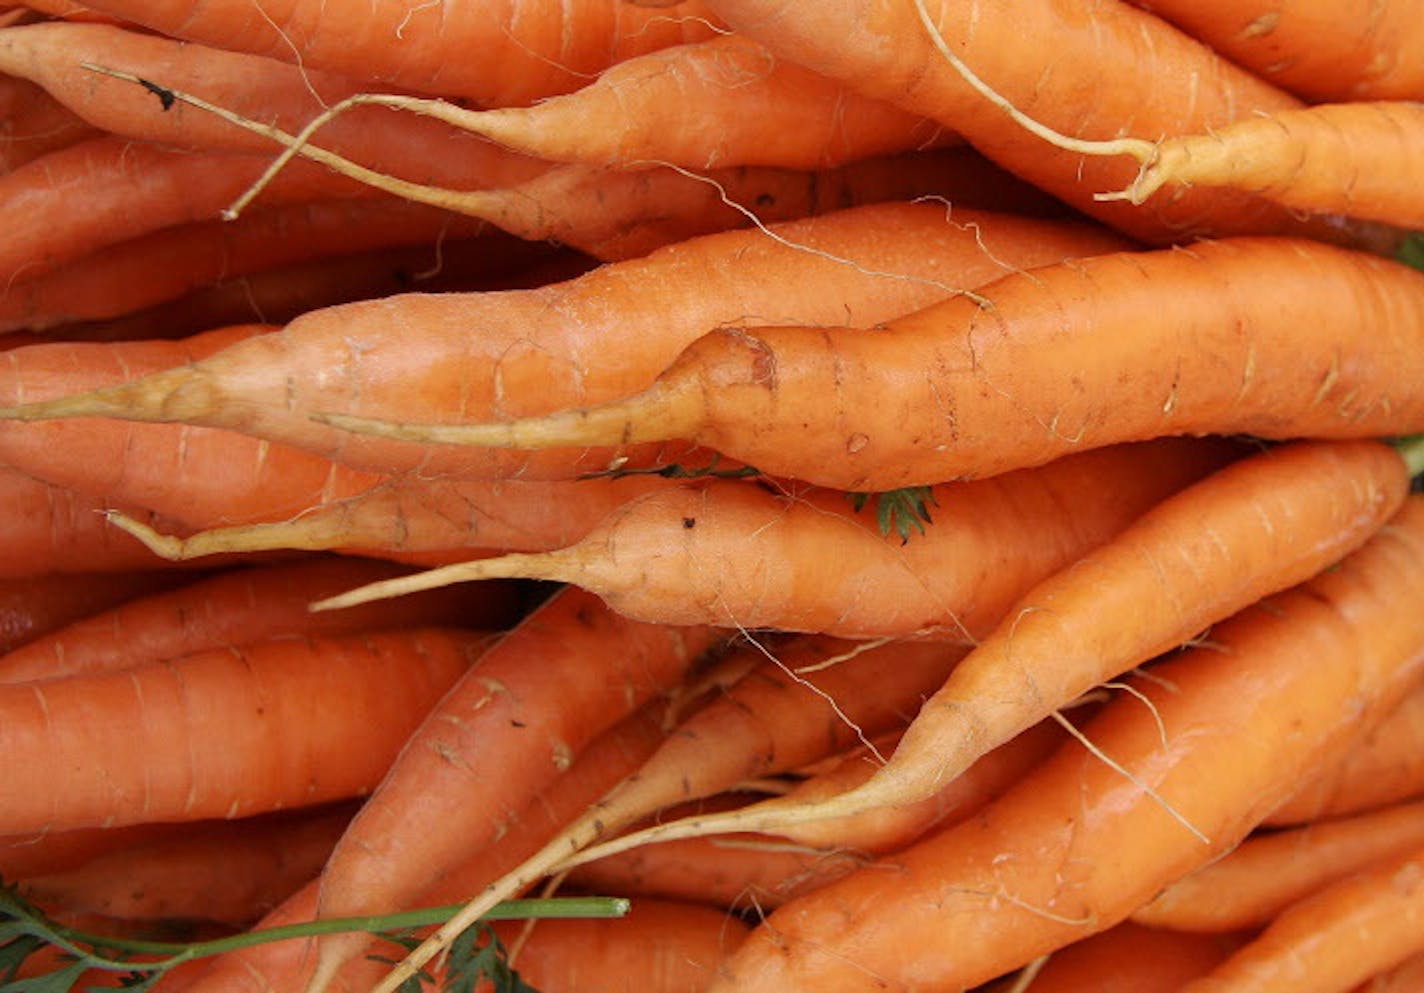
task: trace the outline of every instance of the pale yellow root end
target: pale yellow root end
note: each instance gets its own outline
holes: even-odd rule
[[[159,557],[172,561],[182,561],[219,554],[279,550],[321,551],[340,547],[340,538],[300,519],[288,522],[277,522],[209,529],[197,532],[185,538],[160,533],[154,528],[119,511],[108,511],[105,516],[108,522],[136,538]]]
[[[464,582],[493,578],[522,578],[569,581],[576,575],[573,555],[552,552],[533,554],[520,553],[439,567],[407,576],[371,583],[341,594],[312,603],[308,608],[312,611],[333,610]]]

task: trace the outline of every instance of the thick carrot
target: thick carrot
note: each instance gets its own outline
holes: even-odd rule
[[[772,238],[760,231],[728,232],[669,247],[640,260],[603,267],[573,281],[520,293],[447,296],[410,295],[316,312],[294,321],[281,333],[151,377],[68,408],[71,412],[143,419],[201,421],[292,444],[379,472],[418,467],[427,473],[560,479],[608,468],[617,451],[487,455],[358,437],[312,421],[315,411],[335,411],[401,420],[476,419],[543,412],[625,396],[647,387],[681,350],[711,327],[759,322],[871,326],[1018,267],[1119,249],[1123,243],[1093,228],[956,210],[948,219],[937,205],[883,204],[772,227]],[[351,328],[362,328],[363,349],[349,350]],[[657,457],[643,448],[633,462],[654,463]],[[412,327],[421,328],[419,352],[411,348]],[[325,373],[339,364],[343,376]]]
[[[86,5],[178,38],[298,63],[306,67],[338,72],[369,82],[465,98],[489,106],[520,104],[578,87],[607,66],[635,54],[710,36],[717,28],[701,3],[685,0],[670,12],[614,0],[580,0],[553,8],[530,8],[508,2],[444,11],[400,4],[363,11],[360,17],[331,19],[321,2],[294,0],[266,4],[259,10],[240,2],[218,2],[196,9],[182,0],[94,0]]]
[[[193,92],[238,113],[293,130],[326,106],[358,92],[362,83],[352,78],[271,59],[193,43],[107,25],[56,22],[0,31],[0,71],[33,80],[71,111],[106,132],[143,141],[193,149],[271,153],[267,140],[206,114],[177,105],[169,107],[162,94],[164,87]],[[356,157],[373,168],[416,182],[462,185],[482,176],[485,185],[500,186],[530,178],[545,168],[543,164],[500,150],[433,121],[375,111],[357,111],[323,130],[320,144],[340,154]],[[155,83],[157,92],[91,70],[89,64],[124,70]]]
[[[1288,905],[1341,878],[1377,862],[1406,854],[1424,844],[1424,802],[1385,808],[1351,818],[1325,821],[1289,830],[1268,833],[1249,839],[1222,860],[1175,882],[1134,914],[1132,919],[1149,926],[1191,931],[1245,930],[1265,926]]]
[[[744,945],[713,989],[745,992],[802,988],[824,991],[896,988],[961,989],[986,980],[1121,920],[1162,886],[1232,848],[1326,750],[1357,732],[1358,716],[1390,706],[1418,679],[1424,640],[1408,598],[1424,594],[1424,501],[1414,500],[1369,545],[1299,589],[1276,595],[1213,630],[1212,643],[1159,666],[1154,679],[1137,683],[1153,706],[1123,695],[1083,730],[1097,752],[1065,748],[977,817],[780,909]],[[942,951],[932,956],[905,954],[923,941]]]
[[[1208,626],[1271,593],[1308,578],[1366,541],[1405,500],[1409,474],[1397,452],[1373,442],[1335,444],[1304,442],[1237,462],[1158,504],[1105,545],[1038,584],[1018,601],[990,636],[982,640],[923,706],[888,762],[854,790],[813,802],[776,798],[747,809],[657,826],[584,851],[578,861],[647,841],[724,831],[778,831],[780,827],[926,800],[982,756],[1095,686],[1176,646]],[[465,908],[471,916],[488,908],[483,897]]]
[[[803,68],[777,59],[760,44],[738,35],[727,35],[655,51],[615,64],[582,89],[523,107],[498,107],[476,112],[445,102],[379,94],[362,94],[347,101],[348,107],[373,105],[404,109],[431,116],[525,154],[553,161],[636,167],[656,161],[694,169],[748,165],[817,170],[859,159],[959,141],[938,124],[861,95]],[[685,109],[696,106],[696,127],[689,126]],[[350,110],[339,105],[327,112],[333,118]]]
[[[876,335],[824,328],[723,329],[696,341],[644,394],[548,417],[481,425],[380,423],[336,414],[324,418],[333,425],[405,440],[530,448],[692,439],[768,472],[847,490],[881,490],[991,474],[1040,463],[1084,447],[1169,434],[1249,433],[1271,438],[1314,437],[1359,438],[1424,429],[1424,395],[1407,385],[1424,380],[1424,273],[1375,257],[1303,240],[1246,238],[1157,252],[1116,254],[1042,268],[998,280],[973,299],[958,296],[896,321]],[[78,409],[105,414],[119,405],[94,403]],[[35,407],[36,416],[68,409]],[[1305,342],[1301,327],[1319,332]]]
[[[17,579],[0,580],[0,656],[10,653],[69,624],[141,596],[157,593],[192,579],[192,575],[169,569],[135,573],[75,573]]]
[[[509,584],[492,584],[463,597],[426,598],[412,602],[406,609],[357,612],[343,620],[338,612],[327,619],[306,609],[316,591],[342,588],[358,577],[401,575],[404,569],[387,563],[349,559],[324,558],[226,571],[173,590],[147,596],[81,620],[0,657],[0,683],[106,672],[272,637],[330,635],[417,626],[448,625],[492,630],[511,623],[518,607],[516,591]]]
[[[1304,993],[1345,993],[1375,974],[1393,968],[1424,949],[1424,848],[1416,847],[1401,856],[1396,856],[1330,885],[1282,911],[1261,934],[1207,974],[1183,986],[1181,993],[1270,993],[1289,990]]]
[[[674,628],[636,623],[615,615],[590,594],[566,587],[505,636],[428,717],[338,845],[322,876],[320,916],[351,916],[400,908],[470,854],[496,839],[503,811],[519,808],[563,774],[584,744],[658,693],[677,683],[697,658],[720,638],[711,628]],[[327,977],[363,944],[360,936],[338,935],[320,939],[318,974]]]
[[[1424,95],[1424,70],[1413,55],[1424,41],[1418,8],[1410,2],[1376,3],[1369,0],[1277,3],[1263,2],[1184,2],[1180,0],[1133,0],[1139,5],[1174,23],[1231,60],[1267,80],[1313,102],[1380,99],[1416,99]]]
[[[20,892],[42,907],[96,913],[123,919],[175,919],[210,920],[244,928],[253,923],[317,874],[355,809],[350,803],[342,805],[191,826],[181,836],[152,841],[101,855],[67,872],[19,877]]]
[[[1359,813],[1424,794],[1424,689],[1410,694],[1393,713],[1388,715],[1363,739],[1337,755],[1330,756],[1302,785],[1301,789],[1268,817],[1266,823],[1274,826],[1304,824],[1321,819]]]
[[[1228,63],[1161,20],[1123,4],[1076,0],[1051,4],[1019,2],[982,6],[927,0],[927,14],[954,53],[1003,98],[1044,124],[1084,139],[1110,139],[1130,130],[1151,138],[1213,129],[1247,115],[1299,106],[1293,98]],[[767,0],[715,0],[710,4],[735,30],[760,41],[780,57],[836,79],[865,94],[940,121],[1015,174],[1145,241],[1164,243],[1208,233],[1283,233],[1296,224],[1287,213],[1257,200],[1218,191],[1190,191],[1141,212],[1092,200],[1094,191],[1119,188],[1132,178],[1129,163],[1054,149],[1010,119],[965,80],[935,47],[913,3],[884,0],[860,5],[823,5],[812,11]],[[1122,67],[1129,67],[1143,85],[1121,86]]]
[[[489,637],[472,632],[422,629],[321,639],[272,639],[239,649],[225,648],[112,673],[0,686],[4,749],[14,764],[0,791],[0,833],[13,834],[145,821],[231,817],[356,795],[373,788],[414,726],[486,645]]]
[[[1020,993],[1177,993],[1181,985],[1209,970],[1236,949],[1245,939],[1232,935],[1200,935],[1147,928],[1126,922],[1054,952]],[[993,988],[993,993],[1007,993],[1013,986],[1009,983]]]
[[[1208,133],[1174,137],[1155,144],[1144,143],[1138,154],[1144,169],[1120,196],[1136,204],[1144,203],[1162,189],[1225,187],[1244,190],[1295,210],[1387,221],[1409,227],[1424,225],[1424,211],[1414,194],[1412,179],[1424,164],[1424,106],[1409,101],[1327,104],[1246,119]]]
[[[793,490],[783,495],[746,482],[722,481],[655,492],[629,502],[571,548],[548,553],[513,555],[461,564],[356,590],[320,603],[326,609],[470,579],[516,576],[572,582],[595,592],[622,613],[642,620],[821,632],[852,638],[927,636],[970,641],[987,634],[1024,590],[1104,542],[1157,502],[1215,469],[1237,453],[1231,446],[1183,438],[1092,451],[996,478],[932,488],[933,522],[909,540],[881,533],[868,510],[856,512],[843,493]]]

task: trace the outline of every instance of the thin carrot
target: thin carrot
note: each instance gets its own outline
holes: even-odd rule
[[[1322,819],[1363,812],[1424,794],[1424,689],[1411,694],[1361,740],[1339,754],[1331,756],[1303,783],[1300,790],[1267,818],[1266,823],[1273,826],[1303,824]]]
[[[1261,993],[1290,990],[1305,993],[1346,993],[1358,984],[1424,950],[1424,848],[1415,848],[1327,886],[1284,910],[1253,940],[1209,973],[1182,986],[1182,993]]]
[[[1424,40],[1417,8],[1409,2],[1375,4],[1369,0],[1279,3],[1261,2],[1184,2],[1180,0],[1134,0],[1139,5],[1172,22],[1253,73],[1312,102],[1340,100],[1416,99],[1424,95],[1424,73],[1413,55]]]
[[[14,77],[0,78],[0,117],[6,121],[6,130],[0,137],[0,173],[7,173],[41,156],[97,135],[97,131],[58,102],[47,96],[42,89],[29,81]]]
[[[77,868],[94,859],[126,848],[180,837],[192,829],[192,823],[144,823],[115,827],[99,827],[31,834],[9,835],[0,838],[0,879],[13,880],[53,873],[61,873]]]
[[[1287,239],[1234,239],[1163,251],[1106,255],[1008,276],[981,290],[977,301],[958,296],[893,322],[879,335],[820,328],[723,329],[698,340],[642,395],[560,414],[492,424],[412,425],[333,414],[322,417],[334,426],[412,441],[527,448],[648,442],[672,438],[692,439],[771,473],[847,490],[884,490],[1002,472],[1096,445],[1168,434],[1245,432],[1271,438],[1312,437],[1359,438],[1424,429],[1424,395],[1405,385],[1424,380],[1424,275],[1397,263],[1316,243]],[[63,405],[33,408],[35,416],[68,411]],[[97,414],[119,406],[95,404],[78,407]],[[1305,342],[1300,328],[1318,331]]]
[[[636,623],[615,615],[590,594],[566,587],[504,636],[486,657],[431,713],[339,843],[323,873],[320,910],[323,918],[398,909],[430,886],[437,877],[497,837],[503,811],[520,808],[568,769],[578,749],[659,692],[677,683],[690,666],[721,638],[713,628],[674,628]],[[346,958],[361,951],[361,936],[341,935],[320,939],[318,975],[323,983]],[[412,808],[423,811],[419,819],[409,816]]]
[[[316,604],[323,610],[470,579],[517,576],[575,583],[594,591],[625,615],[660,623],[700,623],[827,633],[850,638],[927,636],[969,641],[987,634],[1025,589],[1104,542],[1158,501],[1215,469],[1237,453],[1232,447],[1209,441],[1168,439],[1089,452],[991,479],[933,487],[925,497],[934,521],[910,540],[882,532],[868,510],[858,512],[841,492],[792,490],[783,495],[743,481],[724,481],[653,492],[625,504],[575,545],[555,552],[511,555],[455,565],[351,591]],[[1100,495],[1085,503],[1079,496],[1089,490]]]
[[[1153,706],[1127,696],[1112,701],[1082,732],[1095,750],[1065,748],[974,819],[779,909],[744,945],[712,989],[749,993],[798,987],[832,991],[915,985],[956,990],[987,980],[1120,921],[1164,884],[1232,848],[1324,751],[1356,732],[1357,716],[1391,706],[1418,678],[1424,638],[1408,599],[1424,593],[1424,503],[1416,499],[1363,549],[1299,589],[1276,595],[1213,630],[1212,644],[1156,667],[1156,679],[1137,683]],[[923,941],[943,950],[934,956],[904,954]]]
[[[515,3],[484,4],[451,12],[402,5],[365,11],[361,18],[331,20],[321,2],[297,0],[266,4],[260,9],[227,0],[195,9],[181,0],[92,0],[87,6],[179,38],[274,58],[405,89],[463,97],[485,106],[521,104],[577,87],[610,64],[639,53],[710,36],[718,29],[701,3],[685,0],[673,11],[649,9],[616,0],[579,0],[552,8],[531,9]]]
[[[21,894],[42,907],[103,914],[122,919],[171,919],[210,920],[244,928],[254,922],[317,874],[355,809],[349,804],[191,826],[180,836],[155,840],[101,855],[69,871],[19,877]]]
[[[16,579],[0,580],[0,657],[71,623],[147,594],[154,594],[195,578],[192,574],[166,569],[131,573],[74,573]]]
[[[1043,581],[1019,600],[990,636],[980,642],[921,709],[892,756],[869,780],[850,791],[811,803],[780,797],[728,814],[689,818],[628,835],[575,855],[578,862],[645,841],[733,830],[777,831],[781,827],[926,799],[959,775],[977,759],[1097,685],[1182,643],[1203,629],[1276,591],[1308,578],[1365,542],[1405,501],[1410,473],[1396,451],[1374,442],[1342,443],[1303,442],[1237,462],[1158,504],[1105,545]],[[496,885],[449,922],[414,957],[415,964],[485,910],[503,887]]]
[[[1265,926],[1288,905],[1341,878],[1377,862],[1406,854],[1424,844],[1424,802],[1386,808],[1351,818],[1324,821],[1285,831],[1270,832],[1250,839],[1221,860],[1174,883],[1133,914],[1133,919],[1148,926],[1194,931],[1244,930]]]
[[[0,686],[1,735],[13,768],[0,789],[0,833],[13,834],[145,821],[231,817],[356,795],[373,788],[414,726],[486,645],[489,637],[472,632],[422,629],[321,639],[274,639],[238,649],[224,648],[119,672]]]
[[[1023,266],[1119,249],[1122,241],[1093,228],[954,209],[949,218],[934,204],[880,204],[756,231],[727,232],[665,248],[642,259],[606,266],[570,282],[518,293],[447,296],[413,295],[314,312],[293,322],[283,332],[172,370],[137,379],[130,385],[55,410],[139,419],[200,421],[281,441],[382,473],[418,467],[424,474],[557,479],[607,469],[619,453],[608,449],[540,455],[471,452],[363,438],[319,424],[310,415],[323,410],[407,420],[453,417],[471,419],[544,412],[628,395],[648,386],[684,347],[713,326],[764,323],[845,324],[868,327]],[[659,464],[655,452],[623,451],[633,465]],[[352,328],[362,328],[364,348],[354,353],[348,348]],[[419,352],[412,355],[411,327],[421,327]],[[324,371],[339,365],[346,373],[332,377]]]
[[[1054,952],[1021,993],[1177,993],[1181,985],[1209,970],[1238,947],[1244,939],[1233,935],[1200,935],[1147,928],[1126,922]],[[1014,987],[1008,982],[991,989],[991,993],[1006,993]]]
[[[313,560],[229,570],[169,591],[140,598],[74,623],[0,657],[0,684],[109,672],[133,666],[178,658],[188,654],[279,636],[326,636],[404,627],[445,625],[494,630],[514,620],[518,594],[509,584],[493,584],[462,597],[427,598],[410,603],[406,609],[357,612],[343,620],[336,614],[327,619],[306,609],[311,597],[319,589],[340,589],[358,577],[400,575],[405,569],[387,563],[352,559],[321,558]]]

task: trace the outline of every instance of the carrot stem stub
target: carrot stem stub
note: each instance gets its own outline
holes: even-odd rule
[[[1006,277],[982,290],[983,304],[960,295],[896,321],[879,333],[823,328],[723,329],[696,340],[647,392],[608,405],[491,425],[399,425],[328,414],[323,420],[347,430],[418,441],[527,449],[576,445],[619,445],[648,440],[690,438],[769,473],[850,491],[878,491],[990,475],[1050,461],[1072,451],[1164,435],[1244,432],[1266,438],[1363,438],[1424,430],[1424,322],[1424,274],[1374,256],[1292,238],[1240,238],[1148,253],[1122,253],[1045,267]]]

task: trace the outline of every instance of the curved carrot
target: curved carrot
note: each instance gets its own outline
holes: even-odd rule
[[[615,615],[590,594],[566,587],[511,630],[429,716],[337,846],[322,876],[320,916],[349,916],[402,907],[469,854],[496,838],[503,809],[520,807],[563,774],[582,746],[660,691],[677,683],[698,657],[720,639],[714,628],[674,628],[636,623]],[[328,978],[345,958],[360,951],[363,938],[349,935],[321,938],[318,974]],[[411,809],[421,809],[422,818],[410,818]]]
[[[1424,165],[1424,105],[1408,102],[1326,104],[1247,119],[1206,134],[1170,138],[1144,150],[1145,168],[1120,196],[1139,205],[1164,188],[1199,187],[1229,187],[1243,190],[1296,210],[1387,221],[1408,227],[1424,225],[1424,209],[1419,206],[1412,181]]]
[[[1226,857],[1172,884],[1132,915],[1135,921],[1150,926],[1192,931],[1243,930],[1265,926],[1288,905],[1345,876],[1424,845],[1424,802],[1386,808],[1351,818],[1325,821],[1286,831],[1278,831],[1251,838]]]
[[[1355,733],[1357,716],[1392,705],[1416,679],[1424,635],[1407,603],[1424,592],[1424,501],[1415,499],[1364,548],[1300,588],[1272,597],[1213,630],[1212,643],[1155,668],[1158,679],[1137,683],[1153,707],[1126,695],[1113,701],[1083,731],[1096,753],[1067,747],[970,821],[782,907],[743,946],[712,990],[751,993],[800,987],[828,991],[866,988],[867,976],[885,984],[956,990],[975,985],[1122,920],[1163,885],[1232,848],[1324,752]],[[943,954],[909,957],[902,950],[934,942]]]
[[[1240,66],[1312,102],[1339,100],[1408,99],[1424,96],[1424,72],[1413,55],[1424,42],[1418,11],[1411,3],[1375,3],[1370,0],[1296,0],[1288,4],[1269,2],[1200,2],[1196,0],[1134,0],[1139,5],[1182,28]]]
[[[1270,993],[1287,990],[1345,993],[1377,973],[1393,968],[1424,949],[1424,848],[1415,848],[1400,856],[1393,857],[1324,888],[1281,912],[1258,936],[1209,973],[1183,986],[1181,993]]]
[[[1235,239],[1164,251],[1107,255],[1005,277],[980,292],[978,301],[958,296],[893,322],[880,334],[817,328],[723,329],[696,341],[645,393],[599,406],[503,423],[418,425],[331,414],[322,418],[334,426],[410,441],[532,448],[691,439],[767,472],[846,490],[881,490],[998,473],[1097,445],[1171,434],[1248,433],[1270,438],[1314,437],[1359,438],[1424,429],[1424,394],[1400,385],[1424,380],[1424,275],[1400,264],[1312,242],[1284,239]],[[93,405],[89,412],[121,411],[119,404]],[[1308,343],[1300,328],[1317,329]]]
[[[322,639],[274,639],[238,649],[224,648],[120,672],[0,686],[0,738],[14,766],[0,787],[0,833],[11,834],[145,821],[230,817],[356,795],[373,788],[414,726],[489,642],[486,634],[423,629]]]
[[[501,628],[515,617],[516,591],[507,584],[494,584],[462,597],[425,598],[411,603],[404,609],[357,612],[344,620],[336,613],[327,619],[306,609],[312,595],[320,589],[341,589],[358,577],[399,575],[406,570],[388,563],[350,559],[322,559],[230,570],[176,589],[143,597],[79,621],[0,656],[0,683],[94,674],[278,636],[329,636],[403,627],[445,625],[487,629]]]
[[[1410,695],[1392,712],[1371,729],[1366,737],[1338,755],[1331,756],[1302,786],[1300,790],[1270,815],[1265,823],[1274,826],[1304,824],[1322,819],[1367,811],[1424,794],[1424,689]]]
[[[575,88],[610,64],[639,53],[715,34],[716,23],[699,2],[684,0],[671,12],[614,0],[577,0],[554,7],[532,9],[507,1],[448,11],[398,4],[365,10],[356,24],[342,17],[332,21],[320,0],[286,0],[265,3],[260,10],[243,3],[224,0],[195,9],[183,0],[91,0],[86,7],[143,25],[164,34],[341,73],[364,81],[466,98],[485,105],[520,104]]]
[[[316,604],[324,610],[471,579],[516,576],[570,582],[594,591],[622,613],[642,620],[820,632],[851,638],[927,636],[959,640],[983,637],[1025,589],[1105,541],[1154,504],[1223,464],[1236,453],[1229,445],[1185,439],[1164,440],[1089,452],[991,479],[935,487],[929,491],[934,521],[909,541],[882,532],[840,492],[792,490],[783,496],[746,482],[728,481],[657,491],[629,502],[573,546],[555,552],[512,555],[455,565],[351,591]],[[809,574],[802,564],[812,549],[821,564]],[[1099,495],[1084,503],[1080,494],[1091,491]]]
[[[647,387],[684,347],[713,326],[764,323],[847,324],[865,328],[1021,267],[1122,248],[1121,240],[1093,228],[956,209],[948,218],[936,204],[880,204],[760,230],[728,232],[670,246],[641,259],[603,267],[567,283],[509,294],[402,296],[313,312],[294,321],[280,335],[250,342],[204,361],[138,379],[128,386],[66,406],[72,412],[139,419],[200,421],[285,442],[381,473],[416,468],[427,474],[548,479],[606,470],[621,453],[637,464],[658,464],[651,450],[486,455],[354,436],[312,421],[312,413],[325,410],[409,420],[455,417],[471,419],[538,413],[627,395]],[[362,327],[364,347],[353,354],[348,346],[352,327]],[[420,326],[420,349],[411,349],[410,328]],[[337,364],[349,371],[338,378],[321,372]]]

